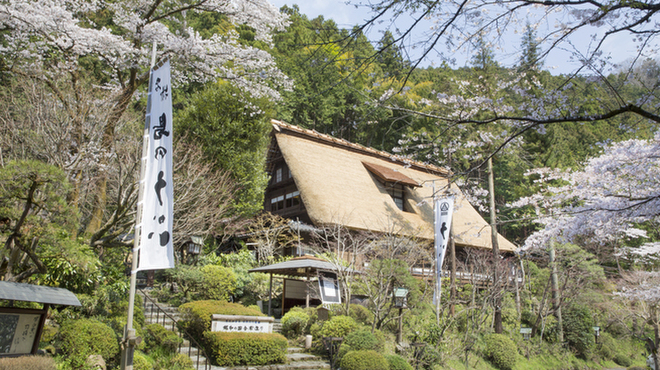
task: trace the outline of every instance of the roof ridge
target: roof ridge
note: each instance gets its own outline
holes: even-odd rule
[[[350,148],[382,157],[394,161],[398,161],[405,165],[410,165],[446,175],[450,173],[448,169],[441,167],[409,159],[401,156],[351,142],[342,138],[337,138],[327,134],[320,133],[316,130],[303,128],[275,119],[271,119],[271,123],[277,131],[281,131],[281,129],[285,129],[326,142],[342,145]]]

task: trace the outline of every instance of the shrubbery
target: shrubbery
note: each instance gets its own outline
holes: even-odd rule
[[[137,351],[134,352],[133,361],[133,370],[150,370],[153,368],[147,356],[141,352]]]
[[[257,310],[251,309],[238,304],[222,301],[207,300],[203,301],[190,302],[179,306],[180,316],[178,323],[179,329],[183,330],[199,342],[203,339],[203,332],[211,330],[212,318],[212,314],[234,315],[257,316],[267,316]]]
[[[369,350],[364,351],[350,351],[341,359],[340,366],[342,370],[389,370],[389,366],[388,362],[383,355],[375,351]]]
[[[502,370],[512,370],[515,364],[517,352],[517,348],[514,342],[506,336],[501,334],[490,334],[485,338],[486,342],[486,349],[485,353],[486,357],[493,365]]]
[[[592,316],[589,309],[585,306],[573,304],[563,311],[563,319],[564,339],[571,349],[575,352],[578,357],[586,358],[589,353],[594,342],[593,328],[594,324]]]
[[[323,323],[323,325],[320,331],[320,335],[323,337],[345,337],[349,333],[355,330],[359,327],[358,323],[352,318],[348,316],[334,316],[329,320]]]
[[[371,325],[373,321],[374,316],[372,312],[367,308],[361,305],[357,304],[350,304],[349,309],[349,316],[353,318],[357,322],[364,325]]]
[[[342,346],[347,345],[353,350],[373,350],[378,352],[382,352],[384,347],[383,338],[380,339],[368,329],[363,329],[354,331],[346,335],[342,344]]]
[[[613,361],[620,366],[627,367],[631,366],[633,362],[631,358],[630,357],[626,355],[621,353],[616,353],[613,359]]]
[[[402,357],[398,355],[386,355],[385,357],[387,361],[389,366],[389,370],[413,370],[413,367]]]
[[[200,295],[202,298],[216,300],[221,300],[226,301],[230,299],[236,288],[236,277],[231,269],[216,265],[206,265],[201,268],[202,276],[202,281]]]
[[[310,319],[310,317],[307,312],[303,309],[299,307],[294,307],[284,315],[281,320],[282,328],[282,334],[290,339],[294,339],[306,333],[307,332]]]
[[[288,344],[286,338],[279,334],[239,333],[213,332],[208,331],[204,333],[204,341],[207,347],[207,354],[211,357],[214,364],[221,366],[254,365],[254,366],[285,362]]]
[[[150,324],[144,328],[144,341],[149,349],[156,346],[160,346],[171,352],[176,351],[179,346],[183,341],[177,334],[164,328],[161,324]]]
[[[94,319],[78,319],[68,321],[63,323],[58,333],[58,344],[71,363],[75,367],[82,367],[87,359],[89,355],[100,354],[107,363],[113,363],[119,353],[119,344],[115,332],[108,326]]]

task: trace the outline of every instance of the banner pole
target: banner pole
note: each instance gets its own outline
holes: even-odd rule
[[[149,124],[150,120],[145,119],[145,123],[143,135],[143,144],[140,168],[140,177],[138,190],[137,211],[135,220],[134,239],[132,254],[132,262],[130,276],[129,300],[127,320],[122,341],[122,347],[121,370],[133,370],[133,358],[135,345],[139,343],[139,339],[136,337],[133,322],[136,288],[136,279],[138,264],[138,257],[140,238],[142,211],[144,195],[144,188],[146,160],[148,149]],[[153,42],[150,70],[150,74],[154,67],[156,58],[157,43]],[[148,82],[151,84],[151,77]]]

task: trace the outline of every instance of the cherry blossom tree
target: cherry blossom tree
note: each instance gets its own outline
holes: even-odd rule
[[[660,352],[660,273],[656,272],[649,272],[639,271],[631,273],[625,274],[622,280],[622,289],[614,294],[638,304],[633,311],[635,315],[642,319],[642,321],[649,324],[652,328],[653,334],[653,338],[647,337],[644,338],[647,348],[653,356],[654,368],[660,368],[660,358],[658,355]]]
[[[531,171],[539,182],[553,182],[555,186],[550,186],[538,194],[516,202],[515,206],[532,205],[536,211],[543,228],[530,236],[522,249],[539,249],[550,243],[558,242],[565,243],[571,242],[599,250],[604,247],[608,250],[602,254],[657,259],[660,251],[658,242],[644,242],[649,236],[641,226],[651,223],[656,225],[660,217],[660,133],[651,140],[629,140],[604,146],[602,155],[588,161],[582,170],[564,171],[544,169]],[[649,351],[653,354],[656,368],[660,368],[658,353],[660,346],[660,291],[658,287],[658,271],[621,271],[621,289],[615,294],[640,304],[633,306],[633,312],[651,326],[654,332],[654,338],[645,338]],[[632,238],[644,238],[640,246],[626,246],[626,242]]]
[[[198,31],[187,25],[188,16],[195,14],[208,13],[225,16],[232,25],[246,25],[255,30],[255,39],[270,45],[270,31],[283,29],[287,24],[287,18],[265,0],[222,1],[218,0],[177,1],[143,0],[111,1],[59,0],[34,1],[23,0],[9,0],[0,4],[0,28],[3,32],[0,47],[2,69],[11,75],[29,77],[43,81],[60,101],[62,108],[81,132],[85,122],[94,121],[100,137],[98,141],[102,168],[112,156],[117,126],[139,88],[144,87],[149,77],[148,71],[152,45],[157,44],[158,58],[169,58],[173,66],[173,82],[179,86],[189,83],[213,81],[221,78],[226,79],[257,97],[265,96],[274,99],[279,97],[277,89],[289,87],[290,82],[276,67],[273,59],[267,52],[240,43],[237,30],[230,27],[223,33],[204,38]],[[96,200],[87,232],[93,234],[102,227],[107,197],[107,174],[101,170],[95,180]],[[90,115],[86,109],[90,99],[102,100],[107,107],[102,117]],[[95,87],[94,95],[86,95],[81,87],[89,84]],[[77,156],[79,148],[72,148],[71,155]]]
[[[658,222],[660,217],[660,143],[660,134],[651,140],[629,140],[605,146],[603,154],[588,161],[582,170],[565,171],[545,169],[529,171],[536,176],[538,182],[554,181],[559,185],[552,186],[533,196],[524,198],[513,204],[514,206],[531,205],[537,210],[539,223],[543,225],[543,229],[531,235],[526,241],[524,248],[541,248],[552,240],[562,243],[577,242],[584,244],[607,245],[614,247],[627,238],[645,237],[647,232],[636,226],[648,222]],[[651,254],[658,252],[657,244],[649,244],[637,250],[637,253]]]

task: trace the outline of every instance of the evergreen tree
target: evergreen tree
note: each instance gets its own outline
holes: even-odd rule
[[[538,71],[542,67],[543,63],[540,59],[539,43],[536,39],[536,31],[528,22],[526,25],[521,44],[522,52],[519,62],[519,68],[524,71]]]

